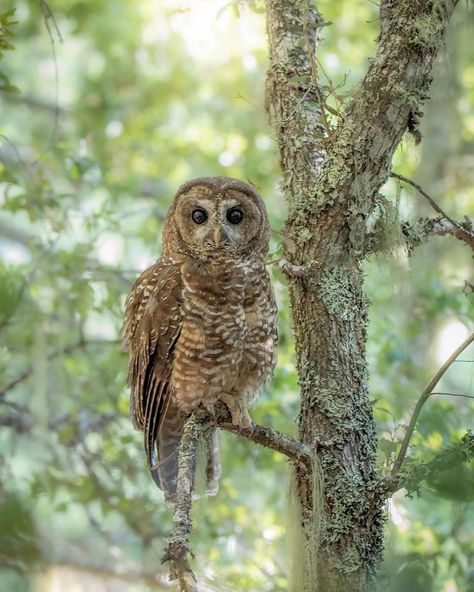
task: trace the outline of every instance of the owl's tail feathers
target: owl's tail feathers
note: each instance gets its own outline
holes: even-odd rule
[[[182,422],[180,418],[178,423],[178,414],[172,419],[167,415],[161,425],[156,442],[157,455],[156,460],[150,467],[152,476],[157,486],[164,492],[165,500],[169,503],[174,503],[176,495],[176,484],[178,473],[178,452],[181,439]],[[215,495],[218,490],[219,479],[221,474],[221,468],[217,435],[217,430],[213,429],[198,445],[196,459],[195,477],[193,488],[193,497],[199,498],[205,495]]]

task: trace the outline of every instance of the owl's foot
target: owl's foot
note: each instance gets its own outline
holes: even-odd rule
[[[247,430],[252,428],[252,422],[244,403],[235,396],[236,395],[229,394],[224,394],[219,397],[225,404],[228,408],[231,414],[231,420],[233,425],[239,427],[239,431],[242,430]]]

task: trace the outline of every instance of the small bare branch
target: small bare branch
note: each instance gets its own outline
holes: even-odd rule
[[[403,463],[420,414],[423,407],[426,402],[433,393],[434,389],[444,374],[456,359],[474,340],[474,332],[463,341],[463,342],[449,357],[443,365],[438,370],[420,396],[417,402],[401,445],[399,453],[394,464],[389,478],[392,482],[397,480],[399,474]]]

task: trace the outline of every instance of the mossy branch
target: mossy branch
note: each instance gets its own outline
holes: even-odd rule
[[[472,223],[468,217],[465,222],[453,222],[441,216],[434,218],[420,218],[414,225],[406,222],[402,224],[401,230],[410,251],[430,238],[434,236],[443,236],[449,234],[462,241],[470,247],[474,253],[474,234],[472,231]]]
[[[195,471],[198,439],[209,424],[209,413],[193,412],[184,424],[178,455],[178,472],[176,490],[176,498],[173,510],[173,531],[164,555],[162,559],[162,563],[170,561],[170,580],[178,580],[181,592],[193,592],[197,590],[195,577],[190,566],[188,556],[190,552],[188,536],[192,529],[192,523],[190,517],[190,513],[192,505],[192,495]]]
[[[441,216],[434,219],[420,219],[416,226],[406,224],[402,226],[402,231],[413,246],[429,236],[434,235],[438,235],[451,234],[468,245],[474,252],[474,232],[472,227],[472,223],[467,217],[464,223],[457,222],[448,215],[426,191],[418,184],[412,180],[402,175],[391,171],[390,176],[411,186],[422,196],[426,199],[431,206]]]

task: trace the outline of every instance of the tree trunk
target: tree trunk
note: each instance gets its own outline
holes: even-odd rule
[[[284,243],[286,257],[303,272],[290,281],[290,286],[301,400],[299,427],[301,441],[317,451],[324,480],[322,527],[317,566],[306,566],[317,578],[306,577],[305,591],[364,591],[372,588],[383,545],[382,501],[377,492],[375,428],[369,396],[365,345],[368,303],[363,291],[362,261],[371,248],[366,222],[379,197],[378,191],[389,176],[393,154],[407,128],[416,136],[416,126],[430,81],[431,68],[456,1],[442,0],[382,0],[380,18],[381,28],[377,52],[362,83],[347,107],[331,125],[318,82],[318,69],[314,53],[323,19],[308,0],[289,3],[282,0],[267,0],[267,25],[270,54],[266,105],[278,133],[283,183],[289,210]],[[302,473],[297,470],[298,488],[302,509],[303,524],[309,534],[314,521],[312,493]]]

